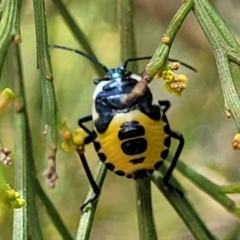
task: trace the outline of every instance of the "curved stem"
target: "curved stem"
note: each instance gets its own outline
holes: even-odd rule
[[[171,47],[171,46],[180,27],[184,20],[192,9],[193,7],[193,0],[185,0],[175,15],[165,33],[158,47],[149,63],[147,64],[146,68],[146,72],[143,77],[142,79],[133,89],[127,96],[122,99],[122,103],[127,104],[131,103],[132,102],[144,93],[147,86],[152,80],[157,73],[162,69],[166,62],[168,58]]]
[[[13,40],[16,44],[21,42],[20,31],[20,14],[22,2],[21,0],[2,0],[0,4],[1,9],[0,28],[0,72],[1,74],[3,64],[7,50],[8,47]]]
[[[87,206],[83,213],[82,214],[79,224],[77,233],[76,240],[88,240],[89,238],[93,222],[93,220],[95,213],[98,201],[97,199],[95,202],[90,205],[92,206]],[[106,169],[105,165],[101,162],[99,161],[97,169],[96,174],[95,180],[99,188],[100,189],[101,189],[106,175]],[[87,201],[93,194],[93,190],[91,189],[90,189],[86,197]]]
[[[44,0],[33,0],[34,12],[35,26],[36,30],[37,52],[37,65],[40,71],[40,75],[42,88],[42,106],[44,126],[44,133],[46,137],[46,152],[48,163],[48,168],[45,173],[48,181],[48,185],[51,189],[55,186],[55,182],[57,178],[56,170],[56,166],[55,159],[56,161],[57,141],[57,136],[58,132],[57,127],[57,121],[56,117],[57,113],[57,107],[55,94],[54,90],[53,81],[52,69],[50,59],[48,46],[47,29],[45,11],[45,7]]]
[[[216,23],[215,25],[212,21],[203,2],[199,0],[194,0],[194,12],[200,25],[202,28],[208,40],[212,45],[215,57],[219,75],[220,80],[223,92],[224,102],[224,106],[227,112],[233,116],[240,131],[240,102],[234,82],[232,76],[231,68],[227,56],[227,54],[231,53],[231,46],[228,46],[223,37],[219,32],[219,28]]]

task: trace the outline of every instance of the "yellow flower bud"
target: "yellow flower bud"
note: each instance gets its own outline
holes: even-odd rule
[[[62,133],[62,137],[66,140],[70,140],[72,137],[72,133],[68,130],[67,130]]]
[[[235,150],[240,150],[240,134],[239,133],[235,135],[232,141],[232,148]]]
[[[14,92],[9,88],[7,88],[1,93],[0,94],[0,112],[4,111],[7,107],[10,102],[15,96]]]

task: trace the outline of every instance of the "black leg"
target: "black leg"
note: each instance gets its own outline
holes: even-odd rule
[[[161,106],[164,113],[170,108],[170,102],[167,100],[163,100],[165,101],[158,101],[159,105]]]
[[[179,142],[177,149],[173,158],[171,164],[166,173],[163,179],[164,183],[171,189],[172,189],[176,190],[181,197],[183,197],[183,192],[178,189],[172,186],[169,182],[170,179],[173,171],[175,168],[180,155],[184,145],[184,139],[181,133],[174,131],[170,131],[170,133],[169,135],[173,138],[177,139]]]
[[[84,122],[88,122],[92,120],[92,115],[87,115],[83,117],[81,117],[78,121],[78,125],[87,133],[91,135],[92,133],[88,128],[83,125]]]
[[[85,171],[90,184],[93,190],[94,194],[93,196],[82,204],[80,208],[81,210],[82,211],[89,203],[93,203],[96,199],[97,200],[100,194],[100,190],[93,177],[89,167],[86,159],[84,154],[78,152],[80,158],[84,169]]]
[[[93,196],[81,205],[80,209],[81,209],[82,212],[84,208],[90,203],[94,202],[98,198],[100,194],[100,190],[93,177],[89,167],[85,156],[82,152],[78,152],[78,154],[82,163],[83,167],[85,171],[90,184],[93,190],[94,194]],[[93,133],[88,128],[83,125],[84,122],[87,122],[92,120],[92,116],[90,115],[88,115],[79,119],[78,124],[85,132],[89,134],[84,141],[85,144],[88,143],[92,142],[94,139]]]

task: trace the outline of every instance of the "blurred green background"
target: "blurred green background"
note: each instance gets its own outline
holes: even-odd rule
[[[187,18],[178,34],[171,51],[171,57],[179,59],[195,67],[198,71],[197,74],[183,67],[177,72],[185,74],[188,78],[187,89],[180,98],[168,94],[163,91],[163,82],[156,80],[151,84],[155,97],[160,100],[168,99],[171,103],[171,107],[168,113],[168,118],[172,129],[180,131],[184,135],[186,144],[181,157],[187,164],[218,184],[240,182],[239,153],[231,149],[231,141],[237,130],[233,119],[226,119],[224,111],[222,94],[212,50],[201,30],[192,12]],[[75,236],[80,215],[79,206],[83,201],[89,188],[88,182],[76,153],[66,153],[59,148],[57,159],[57,169],[59,176],[56,188],[52,190],[46,189],[44,178],[42,174],[46,166],[44,151],[44,139],[41,133],[42,128],[41,115],[41,96],[38,72],[36,68],[36,54],[35,35],[32,0],[23,1],[21,32],[22,36],[22,53],[26,92],[31,128],[34,141],[34,151],[38,172],[38,177],[42,185],[60,213],[62,218],[74,237]],[[135,186],[134,181],[119,177],[110,172],[108,172],[100,198],[90,239],[118,240],[123,239],[138,240],[138,235],[135,196]],[[74,53],[53,49],[51,53],[55,88],[59,110],[71,128],[76,128],[78,118],[90,112],[94,85],[91,81],[97,77],[86,59]],[[121,64],[120,55],[120,41],[118,31],[115,0],[81,0],[69,0],[65,2],[69,10],[87,36],[91,45],[99,60],[109,67],[115,67]],[[148,0],[133,0],[135,34],[138,56],[145,56],[152,55],[158,46],[161,37],[174,14],[180,6],[180,1]],[[176,176],[185,188],[186,195],[193,204],[211,231],[221,239],[237,225],[238,221],[183,177],[175,171]],[[153,204],[155,221],[159,239],[194,239],[176,213],[162,195],[153,184]],[[81,49],[70,32],[53,4],[46,0],[49,42]],[[236,0],[229,1],[211,1],[223,18],[233,34],[239,39],[239,11],[240,3]],[[10,108],[1,118],[1,135],[5,145],[13,148],[13,144],[12,117]],[[45,213],[43,206],[39,203],[39,212],[45,239],[56,240],[61,239]],[[0,240],[11,239],[12,223],[12,211],[8,210],[0,214]],[[88,146],[86,154],[92,169],[96,166],[97,158],[92,146]],[[7,71],[10,70],[5,67],[1,84],[1,89],[8,85]],[[13,183],[13,172],[11,167],[4,171],[9,181]],[[238,68],[233,69],[237,81],[239,77]],[[139,69],[144,69],[146,62],[141,62]],[[233,197],[238,203],[239,194]]]

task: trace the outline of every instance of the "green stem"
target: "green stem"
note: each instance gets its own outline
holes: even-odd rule
[[[13,234],[13,239],[28,239],[29,237],[33,239],[43,239],[36,206],[35,195],[35,174],[36,174],[32,148],[32,143],[25,104],[25,97],[22,72],[20,52],[18,45],[12,45],[8,54],[9,68],[9,78],[13,80],[13,84],[14,90],[17,96],[14,102],[14,121],[15,125],[14,129],[15,137],[15,187],[21,194],[28,204],[22,208],[14,211]]]
[[[24,97],[22,78],[22,69],[20,59],[19,47],[13,43],[9,49],[7,56],[7,61],[9,68],[10,79],[14,78],[13,79],[13,89],[16,95],[16,99],[14,101],[14,155],[15,159],[14,164],[14,186],[15,190],[19,192],[22,198],[28,199],[27,193],[28,189],[27,180],[27,143],[28,139],[26,137],[26,116],[24,110],[25,108],[23,99]],[[13,239],[20,240],[27,240],[28,227],[27,222],[28,221],[27,217],[28,207],[26,206],[16,210],[14,210],[13,225]],[[10,74],[11,71],[14,74]]]
[[[151,197],[150,178],[139,180],[136,181],[136,201],[138,221],[139,237],[140,240],[150,239],[152,240],[157,239],[155,227],[153,219],[152,206]],[[133,22],[132,1],[130,0],[117,0],[117,10],[119,30],[120,34],[121,52],[121,58],[122,62],[128,58],[132,58],[137,56],[135,42]],[[136,62],[134,62],[127,68],[132,72],[136,73],[138,71]]]
[[[48,161],[48,168],[45,173],[48,179],[48,184],[50,188],[55,187],[55,180],[57,179],[56,170],[56,166],[55,159],[56,161],[57,141],[57,134],[58,134],[56,117],[57,113],[57,108],[56,99],[54,91],[52,71],[48,47],[47,30],[44,0],[33,0],[34,11],[35,25],[36,30],[37,52],[37,64],[40,70],[40,74],[42,87],[42,97],[43,101],[42,105],[43,109],[44,133],[46,136],[46,153]]]
[[[234,201],[228,197],[224,194],[224,190],[227,191],[227,188],[221,187],[217,185],[211,181],[195,171],[187,166],[182,162],[178,160],[177,168],[180,172],[190,180],[196,185],[203,191],[213,198],[216,201],[224,207],[225,209],[238,217],[240,217],[240,208],[236,208]],[[228,189],[230,192],[230,187]]]
[[[233,62],[239,66],[240,66],[240,55],[233,50],[231,49],[227,52],[227,56],[230,61]]]
[[[46,195],[37,179],[35,181],[36,191],[41,201],[45,207],[48,214],[56,228],[64,240],[71,240],[73,239],[62,220],[58,212],[50,200]]]
[[[152,208],[151,191],[151,183],[149,178],[144,178],[146,179],[142,179],[136,180],[136,192],[137,196],[136,201],[137,210],[138,222],[139,235],[139,239],[142,240],[148,239],[155,240],[157,239],[157,236],[154,221]]]
[[[227,194],[231,194],[240,193],[240,184],[233,184],[231,185],[223,186],[219,186],[220,193],[221,192]]]
[[[131,92],[126,95],[128,96],[123,97],[121,100],[122,103],[127,105],[135,100],[144,93],[147,86],[152,80],[155,76],[158,73],[163,69],[166,64],[172,44],[179,29],[180,29],[181,25],[193,7],[193,0],[185,0],[175,15],[168,27],[159,45],[150,61],[147,65],[146,67],[146,71],[141,81],[133,88]]]
[[[89,55],[96,59],[98,59],[97,58],[91,48],[87,39],[85,35],[81,29],[77,24],[69,12],[66,7],[61,0],[52,0],[52,1],[57,8],[59,12],[68,26],[71,31],[73,35],[77,40],[86,52]],[[105,73],[102,68],[101,68],[95,64],[94,64],[90,62],[90,63],[98,76],[103,76]]]
[[[0,30],[0,72],[1,74],[3,64],[7,50],[11,42],[13,41],[17,43],[21,42],[20,31],[20,14],[22,2],[21,0],[2,0],[0,4],[1,9]]]
[[[88,205],[82,214],[79,224],[78,230],[77,233],[76,240],[88,240],[89,238],[93,222],[93,220],[95,213],[98,201],[99,200],[96,201],[90,205]],[[106,169],[105,165],[101,162],[99,161],[97,169],[96,174],[95,180],[100,190],[102,188],[103,184],[106,174]],[[88,200],[93,194],[93,193],[92,189],[90,189],[87,195],[86,200]]]
[[[227,57],[227,53],[231,52],[231,46],[228,46],[223,38],[219,33],[219,28],[218,30],[217,24],[215,25],[208,14],[207,10],[201,0],[194,0],[194,12],[200,25],[202,28],[208,40],[212,45],[215,57],[221,84],[223,92],[224,102],[226,111],[230,112],[233,116],[235,120],[239,130],[240,130],[240,101],[238,96],[237,91],[232,78],[232,74],[229,62]]]
[[[169,41],[165,44],[162,40],[159,45],[159,46],[155,52],[146,69],[146,73],[152,78],[161,70],[168,58],[171,47],[172,44],[183,22],[193,7],[193,0],[188,0],[184,1],[179,9],[173,18],[166,31],[163,35],[163,37],[169,38]]]
[[[163,181],[159,172],[155,171],[152,175],[152,180],[161,191],[179,215],[193,235],[197,240],[207,240],[216,239],[208,230],[197,214],[192,206],[189,202],[186,197],[180,198],[180,197],[175,191],[169,190],[163,182]],[[179,185],[176,181],[173,176],[171,177],[172,183],[173,181],[176,186],[176,182],[178,186]],[[164,164],[161,168],[165,168]],[[166,171],[166,169],[163,170]]]
[[[209,18],[210,17],[217,28],[219,33],[223,38],[226,42],[227,44],[233,48],[238,51],[240,50],[240,47],[237,41],[233,36],[220,17],[216,12],[209,2],[206,0],[201,0],[202,4],[204,4],[205,10],[208,14]]]

